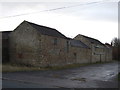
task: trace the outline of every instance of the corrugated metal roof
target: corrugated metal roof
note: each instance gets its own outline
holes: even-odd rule
[[[61,33],[55,29],[48,27],[40,25],[39,25],[26,21],[27,22],[34,28],[40,32],[41,34],[46,35],[57,37],[61,38],[65,38],[66,40],[66,36]]]

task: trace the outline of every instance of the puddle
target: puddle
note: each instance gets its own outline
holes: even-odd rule
[[[110,73],[106,75],[109,76],[111,77],[115,75],[114,73]]]

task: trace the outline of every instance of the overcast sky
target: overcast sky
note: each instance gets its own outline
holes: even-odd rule
[[[114,37],[118,37],[118,0],[77,0],[77,2],[73,1],[69,2],[66,2],[63,0],[60,2],[44,2],[42,0],[38,2],[0,2],[0,31],[8,31],[13,30],[24,20],[26,20],[37,24],[46,26],[57,29],[59,31],[68,37],[74,38],[77,34],[81,34],[98,39],[102,42],[104,43],[108,42],[109,44]]]

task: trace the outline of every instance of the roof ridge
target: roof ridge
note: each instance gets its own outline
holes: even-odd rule
[[[80,34],[79,34],[76,36],[80,35],[86,38],[88,38],[88,40],[92,43],[100,44],[104,46],[104,43],[103,43],[97,39],[90,37]]]
[[[55,30],[57,29],[52,28],[47,26],[41,25],[34,23],[24,20],[25,22],[36,25],[42,27],[51,29]]]
[[[22,22],[27,22],[28,23],[42,34],[44,35],[55,36],[56,37],[67,38],[67,37],[57,30],[56,29],[45,26],[36,24],[25,20]]]
[[[77,35],[85,36],[84,37],[96,40],[100,42],[98,39],[87,36],[80,34]]]

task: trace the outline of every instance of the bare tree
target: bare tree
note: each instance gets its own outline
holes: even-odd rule
[[[111,42],[112,47],[113,45],[112,51],[113,49],[112,55],[113,53],[113,59],[116,60],[120,61],[120,39],[115,37]]]

